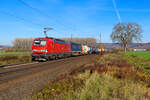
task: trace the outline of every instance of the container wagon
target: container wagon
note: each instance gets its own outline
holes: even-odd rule
[[[89,46],[90,49],[89,54],[93,54],[96,53],[96,48],[92,46]]]
[[[71,54],[72,56],[81,55],[82,49],[81,44],[75,43],[70,43],[70,48]]]
[[[88,54],[88,46],[86,45],[82,45],[82,49],[83,47],[82,53],[83,55]]]

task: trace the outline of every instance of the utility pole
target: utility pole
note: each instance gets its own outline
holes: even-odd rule
[[[70,42],[72,42],[72,33],[70,37]]]
[[[102,43],[101,38],[101,33],[99,34],[100,38],[100,42],[99,40],[100,44],[99,42],[100,45],[100,49],[99,47],[101,55],[103,54],[102,48],[102,44],[101,41]]]
[[[99,42],[101,45],[101,34],[100,32],[99,37],[100,38]]]

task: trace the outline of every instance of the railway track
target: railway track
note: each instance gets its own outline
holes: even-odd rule
[[[18,66],[28,64],[35,63],[33,62],[29,63],[17,63],[5,65],[0,65],[0,70],[2,68],[6,68]]]
[[[74,57],[70,57],[72,58],[61,59],[45,62],[36,62],[24,64],[18,64],[6,66],[0,69],[0,83],[2,83],[2,82],[10,80],[24,75],[29,74],[31,74],[28,72],[34,71],[38,71],[40,67],[48,64],[54,64],[58,62],[59,63],[65,63],[63,62],[67,63],[66,61],[70,60],[71,59],[77,59]]]
[[[37,91],[38,91],[43,88],[43,84],[44,85],[51,79],[53,79],[60,74],[67,73],[80,67],[85,64],[88,64],[94,61],[91,60],[97,55],[87,55],[85,56],[81,56],[68,58],[55,60],[46,62],[35,63],[33,64],[20,65],[8,67],[1,68],[0,71],[0,97],[2,97],[2,100],[29,100],[31,95]]]
[[[8,81],[22,76],[34,73],[35,71],[35,73],[39,71],[40,69],[43,70],[53,67],[53,66],[66,63],[66,64],[70,62],[70,60],[73,60],[84,57],[82,56],[77,56],[79,57],[74,57],[62,59],[54,60],[46,62],[36,62],[24,64],[20,64],[8,66],[6,66],[0,69],[0,83]],[[53,65],[51,66],[46,66],[48,65]],[[90,55],[85,55],[88,56]]]

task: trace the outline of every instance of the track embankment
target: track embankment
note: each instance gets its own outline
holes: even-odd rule
[[[46,62],[30,64],[17,66],[5,68],[0,69],[0,100],[29,100],[30,98],[33,94],[34,93],[42,89],[49,81],[50,80],[55,79],[59,74],[68,73],[86,64],[92,63],[94,58],[97,55],[88,55],[84,56],[72,57],[70,58],[62,59]]]

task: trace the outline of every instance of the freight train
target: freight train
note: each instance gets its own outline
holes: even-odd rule
[[[62,40],[54,38],[48,37],[44,38],[35,38],[33,43],[32,44],[32,60],[35,61],[46,60],[46,61],[54,59],[69,57],[73,56],[82,55],[90,54],[95,53],[97,52],[97,48],[92,46],[89,46],[77,43],[70,42],[66,42]]]

